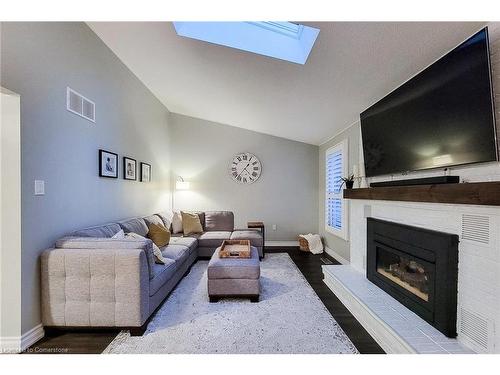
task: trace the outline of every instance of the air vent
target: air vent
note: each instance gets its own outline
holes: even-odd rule
[[[95,123],[95,103],[91,101],[82,95],[68,87],[67,88],[67,110]]]
[[[460,310],[459,331],[462,335],[466,337],[485,351],[488,351],[489,347],[489,337],[490,339],[489,330],[489,325],[487,320],[472,312],[466,309],[462,308]]]
[[[467,240],[473,241],[485,244],[489,243],[490,228],[489,217],[477,215],[463,214],[462,217],[462,239]]]

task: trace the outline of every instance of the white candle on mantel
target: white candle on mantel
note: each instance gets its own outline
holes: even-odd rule
[[[351,173],[355,176],[353,177],[358,177],[359,173],[358,166],[356,163],[353,167],[353,172]]]

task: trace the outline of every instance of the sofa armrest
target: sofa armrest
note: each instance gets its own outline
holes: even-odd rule
[[[140,249],[50,249],[43,252],[41,256],[41,303],[43,324],[47,326],[84,327],[139,327],[145,322],[149,314],[149,277],[147,261],[145,252]]]

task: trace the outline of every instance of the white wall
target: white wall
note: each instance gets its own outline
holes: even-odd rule
[[[188,210],[230,210],[234,212],[236,227],[245,228],[248,220],[264,220],[266,227],[266,240],[296,240],[299,233],[317,232],[318,223],[318,147],[303,143],[176,114],[171,114],[172,163],[173,181],[178,174],[191,183],[190,191],[174,191],[174,208]],[[252,152],[259,158],[262,164],[262,174],[258,181],[250,185],[238,184],[231,179],[228,172],[230,162],[235,154],[240,152]],[[272,224],[277,224],[277,231],[272,231]]]
[[[26,332],[40,323],[39,254],[53,244],[57,238],[76,229],[133,216],[150,214],[170,207],[170,191],[168,111],[136,77],[84,23],[2,23],[1,44],[1,85],[21,95],[22,225],[22,333]],[[66,89],[67,85],[96,102],[96,124],[92,123],[66,110]],[[152,165],[153,182],[149,184],[122,180],[122,156],[128,156]],[[98,152],[100,148],[119,153],[119,179],[107,179],[98,177]],[[34,196],[34,179],[45,180],[45,196]]]
[[[20,102],[20,96],[5,89],[1,88],[0,99],[1,121],[0,132],[0,205],[1,209],[0,216],[0,342],[0,350],[9,350],[16,345],[16,338],[21,337],[21,205],[21,175],[20,171],[21,159]]]

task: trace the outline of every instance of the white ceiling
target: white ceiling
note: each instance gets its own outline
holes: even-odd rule
[[[482,27],[485,23],[436,23],[336,22],[304,23],[322,30],[305,66],[177,36],[172,23],[108,22],[88,23],[93,30],[159,99],[170,111],[190,116],[313,144],[320,144],[359,119],[359,113]]]

